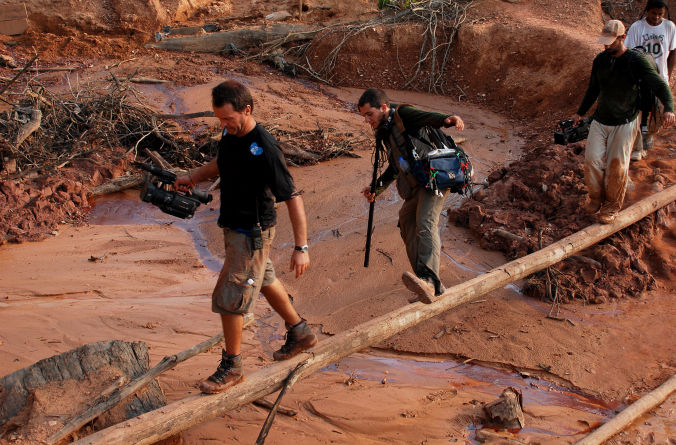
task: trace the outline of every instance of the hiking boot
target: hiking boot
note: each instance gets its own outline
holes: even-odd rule
[[[306,320],[301,318],[301,320],[297,325],[293,326],[286,323],[285,324],[287,331],[285,344],[278,350],[273,353],[273,357],[275,361],[285,360],[293,357],[303,351],[317,344],[318,340],[316,336],[312,333],[311,328],[307,325]]]
[[[416,294],[418,300],[426,304],[431,304],[435,299],[436,294],[434,285],[432,280],[419,277],[408,271],[402,274],[402,280],[406,288]],[[414,302],[415,300],[409,299],[409,302]]]
[[[633,151],[630,156],[630,159],[633,161],[638,161],[646,157],[646,151],[644,149],[637,151]],[[644,143],[644,148],[645,146],[645,141]]]
[[[446,290],[445,285],[444,287],[443,283],[439,282],[439,286],[438,287],[435,291],[435,296],[439,296],[443,294]]]
[[[613,222],[616,218],[619,211],[618,206],[604,204],[598,214],[597,219],[599,223],[604,224],[609,224]]]
[[[210,394],[220,393],[228,388],[237,384],[244,380],[244,376],[242,372],[242,359],[241,355],[235,355],[227,354],[225,350],[222,350],[222,359],[215,373],[204,381],[200,383],[199,388],[203,393]]]

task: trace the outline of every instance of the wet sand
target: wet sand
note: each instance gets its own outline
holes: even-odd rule
[[[517,283],[399,334],[377,347],[416,355],[401,356],[375,349],[349,357],[296,385],[283,403],[299,410],[298,419],[278,416],[267,443],[446,443],[452,439],[474,441],[482,425],[482,404],[494,400],[507,385],[523,388],[528,427],[516,437],[546,443],[565,443],[608,418],[626,403],[625,395],[650,389],[644,378],[659,374],[664,366],[673,366],[673,340],[645,326],[674,326],[675,310],[657,310],[668,296],[657,292],[641,300],[586,307],[572,305],[563,309],[571,324],[545,319],[550,305],[522,297]],[[111,339],[145,341],[150,347],[151,364],[200,342],[220,331],[217,318],[210,311],[209,299],[223,251],[215,221],[219,201],[201,207],[194,220],[178,221],[139,201],[135,190],[100,200],[93,209],[88,227],[62,227],[57,235],[41,243],[2,246],[0,252],[2,325],[0,329],[0,373],[6,374],[39,360],[89,342]],[[409,295],[399,278],[408,267],[396,224],[400,199],[390,189],[377,204],[370,268],[363,268],[363,249],[368,206],[358,191],[369,182],[371,165],[369,145],[359,152],[360,159],[344,158],[292,171],[306,204],[310,234],[311,270],[296,281],[287,270],[292,238],[285,206],[280,207],[277,239],[271,255],[280,278],[286,284],[298,309],[316,329],[327,336],[407,304]],[[490,169],[518,156],[520,143],[511,124],[491,113],[428,95],[392,92],[392,100],[460,114],[468,124],[463,145],[473,157],[479,182]],[[466,230],[447,225],[442,217],[443,262],[440,275],[447,286],[459,283],[506,262],[499,253],[482,251]],[[267,412],[250,405],[185,432],[185,443],[253,443]],[[256,323],[244,331],[244,369],[253,370],[271,363],[271,352],[283,342],[282,321],[260,297],[255,309]],[[171,402],[196,392],[196,384],[214,371],[220,351],[214,350],[194,358],[162,376],[159,382]],[[330,113],[336,126],[370,136],[361,118],[344,105],[358,97],[358,90],[332,90],[340,110],[318,107],[297,124],[309,125]],[[261,95],[261,120],[270,120],[281,99],[273,83],[253,80],[254,94]],[[669,437],[674,427],[668,415],[673,397],[650,423],[664,426],[660,437]],[[204,108],[185,100],[183,113]],[[303,115],[303,101],[287,112]],[[196,92],[177,91],[176,96],[199,97]],[[449,197],[448,206],[457,205],[457,196]],[[519,377],[513,370],[525,372],[530,378]]]

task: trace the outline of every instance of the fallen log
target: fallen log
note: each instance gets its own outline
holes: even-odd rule
[[[180,114],[154,114],[153,116],[158,118],[171,119],[184,119],[204,117],[214,117],[215,115],[213,111],[204,111],[200,112]]]
[[[145,179],[143,174],[136,175],[124,176],[116,178],[104,184],[98,186],[91,189],[90,194],[93,196],[105,195],[106,194],[118,192],[123,190],[140,186],[144,183]]]
[[[592,245],[676,200],[676,185],[632,205],[619,213],[615,221],[607,225],[595,224],[531,254],[503,265],[473,279],[449,288],[432,304],[415,303],[403,307],[337,334],[298,356],[282,362],[277,362],[252,374],[243,382],[229,389],[224,393],[213,395],[195,395],[173,403],[161,409],[118,424],[79,440],[76,444],[151,444],[198,424],[217,417],[280,389],[290,372],[302,364],[297,376],[300,380],[325,366],[353,353],[387,339],[393,335],[494,290],[502,287],[552,265],[573,254]]]
[[[120,402],[155,380],[162,373],[173,368],[180,363],[194,356],[207,350],[223,341],[223,332],[207,340],[177,354],[169,356],[165,356],[158,364],[126,385],[116,389],[106,398],[88,409],[83,413],[68,422],[57,432],[48,438],[48,442],[53,444],[57,443],[71,435],[92,420],[113,407]],[[244,318],[244,327],[250,324],[253,320],[253,314],[248,314]]]
[[[617,433],[633,422],[643,414],[662,403],[668,396],[676,390],[676,374],[670,377],[667,381],[652,391],[642,397],[621,412],[615,417],[575,444],[576,445],[600,445]]]
[[[44,425],[40,426],[48,414],[35,394],[48,392],[70,381],[76,381],[82,392],[70,399],[71,405],[60,411],[66,413],[87,402],[86,391],[93,389],[109,380],[102,392],[115,391],[119,384],[136,378],[148,369],[148,346],[142,342],[129,342],[118,340],[113,340],[87,344],[66,352],[39,361],[30,366],[18,370],[0,379],[0,437],[16,426],[23,428],[25,433],[35,432],[39,435],[44,432],[48,433],[55,427]],[[104,427],[144,412],[149,412],[166,404],[166,400],[158,383],[153,380],[144,389],[138,388],[126,395],[136,394],[135,397],[120,399],[121,404],[97,420],[95,427]],[[44,442],[37,437],[34,442]],[[111,382],[110,375],[116,377]]]
[[[138,77],[133,77],[128,79],[128,81],[133,83],[148,84],[157,84],[170,83],[170,81],[166,80],[158,79],[154,78]]]
[[[277,24],[273,26],[263,27],[256,29],[241,29],[232,31],[216,32],[198,36],[191,36],[163,39],[158,42],[146,44],[146,47],[160,49],[175,51],[218,53],[224,50],[229,46],[233,46],[239,50],[258,49],[263,43],[282,38],[292,33],[307,31],[308,27],[302,27],[295,25],[289,25]]]

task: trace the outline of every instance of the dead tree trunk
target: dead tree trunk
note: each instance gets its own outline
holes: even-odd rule
[[[144,175],[139,175],[123,176],[114,179],[104,184],[98,186],[91,189],[90,194],[93,196],[97,196],[112,193],[139,186],[143,184],[145,180]]]
[[[89,385],[103,384],[109,388],[108,393],[120,384],[135,378],[147,371],[149,362],[147,345],[142,342],[128,342],[117,340],[112,340],[85,345],[59,355],[42,360],[28,367],[16,371],[0,379],[0,436],[12,429],[21,428],[31,432],[32,423],[40,421],[41,402],[36,403],[35,392],[48,391],[51,386],[57,386],[67,381],[76,380],[84,392]],[[97,420],[95,427],[99,429],[166,405],[166,400],[157,382],[153,381],[142,391],[134,393],[116,408]],[[111,382],[98,380],[109,378],[111,374],[108,370],[114,368],[119,370],[120,377]],[[48,428],[42,424],[38,424],[37,428],[48,434],[45,429],[57,429],[58,425]],[[67,408],[75,410],[81,409],[73,398],[73,404]]]
[[[628,407],[615,417],[600,427],[592,433],[575,444],[576,445],[600,445],[617,433],[621,431],[643,414],[660,404],[672,393],[676,390],[676,373],[664,383],[654,390],[645,395]]]
[[[439,299],[431,304],[415,303],[401,308],[335,335],[302,354],[283,362],[278,362],[247,376],[247,380],[229,389],[224,393],[206,396],[200,395],[192,396],[170,404],[159,412],[148,413],[96,433],[77,442],[77,444],[150,444],[249,403],[280,389],[289,374],[302,364],[298,372],[298,379],[306,377],[325,366],[362,349],[378,343],[393,335],[476,298],[552,265],[571,255],[592,245],[676,200],[676,185],[641,201],[621,212],[612,224],[604,225],[594,224],[539,251],[503,265],[473,279],[447,289]]]
[[[229,31],[209,33],[201,36],[194,36],[180,37],[164,39],[158,42],[147,44],[146,47],[176,51],[216,53],[219,53],[229,47],[233,47],[237,50],[245,50],[256,49],[266,42],[286,37],[287,35],[309,30],[308,28],[298,26],[277,24],[277,25],[259,29],[244,29]]]

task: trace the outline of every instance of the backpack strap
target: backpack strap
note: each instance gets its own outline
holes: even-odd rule
[[[401,104],[396,106],[393,118],[393,121],[401,133],[403,134],[407,131],[400,116],[399,111],[402,106],[411,106],[408,104]]]

